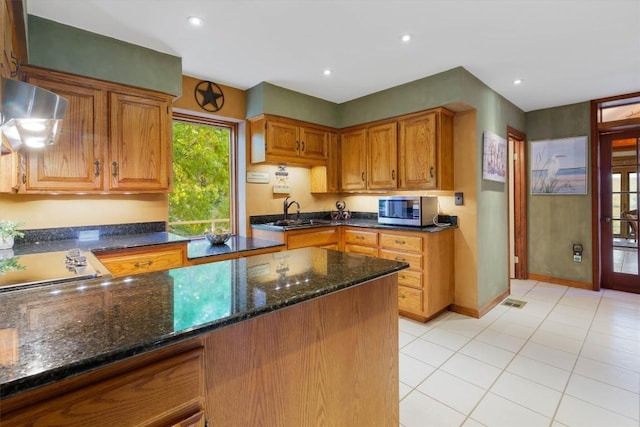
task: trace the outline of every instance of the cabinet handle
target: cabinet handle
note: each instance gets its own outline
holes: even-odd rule
[[[100,176],[100,162],[101,161],[97,160],[94,162],[95,168],[94,176],[96,177]]]
[[[401,257],[397,257],[399,256],[395,257],[395,259],[396,261],[405,262],[405,259]]]
[[[392,170],[392,172],[391,177],[392,175],[392,180],[393,180],[397,179],[395,177],[395,170]]]
[[[362,236],[356,236],[354,237],[358,240],[364,240],[364,237]]]
[[[118,164],[115,160],[114,162],[112,162],[113,171],[112,176],[114,177],[118,177]]]
[[[434,168],[432,165],[430,168],[430,177],[433,178],[434,176]]]
[[[300,142],[298,141],[296,141],[296,151],[299,151],[300,149]]]
[[[395,240],[394,243],[398,244],[402,244],[402,245],[406,244],[406,242],[401,240]]]
[[[154,261],[150,260],[146,262],[137,262],[133,265],[137,268],[148,266],[150,266],[154,263],[152,262]]]
[[[303,140],[301,143],[301,151],[304,152],[305,150],[305,143]]]
[[[26,175],[24,172],[22,175],[22,184],[26,184],[27,178],[26,180]]]
[[[362,181],[365,181],[365,174],[366,173],[362,172],[361,177]]]

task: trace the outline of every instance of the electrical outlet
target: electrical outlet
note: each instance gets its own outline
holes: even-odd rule
[[[573,255],[573,261],[576,262],[581,262],[581,255]]]
[[[464,205],[464,197],[462,192],[457,192],[455,193],[454,194],[454,199],[455,205]]]

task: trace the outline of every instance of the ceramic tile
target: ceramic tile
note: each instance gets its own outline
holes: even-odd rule
[[[485,425],[471,418],[467,418],[461,427],[486,427]]]
[[[627,339],[613,335],[606,334],[596,331],[590,331],[586,338],[586,343],[591,343],[632,354],[636,355],[640,358],[640,340]]]
[[[561,398],[562,393],[537,383],[505,371],[494,384],[489,391],[521,405],[549,418],[552,418]]]
[[[640,372],[640,364],[636,355],[605,346],[598,345],[591,342],[585,342],[580,356],[592,359],[612,365],[634,371],[635,372]]]
[[[629,418],[639,420],[640,404],[640,396],[637,394],[576,374],[572,374],[565,392],[566,394],[617,413]]]
[[[443,426],[459,426],[465,420],[466,416],[418,391],[414,390],[400,402],[400,423],[407,427]]]
[[[534,325],[519,323],[505,315],[489,325],[487,329],[494,330],[505,334],[514,336],[524,340],[527,340],[535,331],[539,325],[539,323],[533,324]]]
[[[638,394],[640,393],[640,373],[618,367],[591,359],[579,357],[573,372],[592,379]]]
[[[417,390],[442,403],[462,413],[470,413],[486,392],[485,390],[445,372],[439,370],[432,375],[418,386]]]
[[[569,426],[590,427],[602,427],[606,426],[625,427],[638,427],[638,422],[631,418],[625,417],[616,413],[565,394],[562,399],[555,417],[557,421]]]
[[[527,340],[489,328],[487,328],[478,335],[475,340],[498,347],[511,352],[517,352],[526,342]]]
[[[525,427],[529,426],[534,427],[547,426],[551,423],[551,419],[535,412],[518,404],[492,393],[488,393],[481,401],[470,415],[471,418],[485,425],[493,427]]]
[[[428,376],[434,372],[436,368],[422,361],[402,353],[399,354],[399,377],[400,381],[412,387],[415,387],[427,378]]]
[[[515,355],[515,353],[476,340],[472,340],[459,351],[459,354],[463,354],[498,368],[503,369],[508,365]]]
[[[432,329],[425,334],[420,338],[425,340],[455,351],[463,347],[471,338],[437,327]]]
[[[521,350],[519,354],[523,355],[558,368],[566,370],[571,370],[577,358],[577,355],[529,341]]]
[[[455,353],[455,352],[451,350],[430,342],[421,339],[417,339],[406,345],[401,351],[401,353],[405,354],[436,367],[441,365]]]
[[[413,335],[403,331],[399,331],[399,338],[398,336],[399,342],[399,348],[401,348],[417,338],[417,337]]]
[[[400,317],[399,320],[399,330],[417,337],[425,333],[433,327],[430,323],[426,324],[414,321],[406,318]]]
[[[466,317],[459,319],[449,319],[439,324],[438,327],[467,337],[472,338],[479,334],[486,326],[486,325],[481,322],[477,319]]]
[[[571,373],[570,371],[561,369],[539,361],[521,355],[517,355],[505,370],[558,391],[563,391],[565,388]]]
[[[547,331],[555,333],[564,336],[583,341],[589,331],[588,325],[584,326],[572,326],[549,319],[545,319],[539,327],[537,331]]]
[[[409,394],[413,389],[412,387],[402,382],[400,382],[399,385],[399,399],[401,400]]]
[[[583,345],[583,340],[574,339],[552,331],[538,329],[531,337],[530,341],[570,353],[578,355]]]
[[[501,370],[497,368],[485,363],[462,354],[456,354],[440,367],[442,370],[455,376],[485,389],[488,389],[501,373]]]

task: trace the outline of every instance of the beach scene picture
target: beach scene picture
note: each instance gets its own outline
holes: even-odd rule
[[[531,194],[546,195],[554,194],[573,195],[582,195],[587,194],[587,136],[531,142]]]

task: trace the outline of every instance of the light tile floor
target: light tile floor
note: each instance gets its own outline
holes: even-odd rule
[[[425,325],[400,317],[400,424],[405,427],[476,426],[501,427],[544,426],[609,427],[640,426],[640,295],[607,290],[596,292],[533,281],[514,280],[512,284],[510,298],[527,301],[522,309],[498,305],[479,320],[448,312]]]

